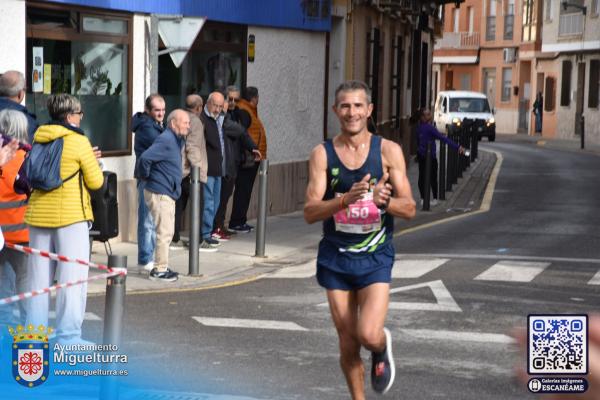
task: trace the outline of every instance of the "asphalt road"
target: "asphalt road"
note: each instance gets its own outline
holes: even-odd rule
[[[395,239],[398,264],[392,286],[392,304],[387,323],[393,334],[398,378],[387,399],[529,399],[526,387],[514,379],[515,365],[526,366],[508,336],[514,327],[525,328],[528,313],[587,313],[600,309],[600,218],[597,211],[600,200],[600,189],[596,183],[600,157],[547,149],[529,144],[501,141],[483,146],[502,153],[503,162],[490,211],[403,235]],[[198,393],[225,394],[260,399],[349,399],[338,361],[337,340],[325,303],[325,295],[311,275],[311,265],[297,267],[293,278],[285,273],[239,286],[210,290],[127,296],[124,349],[130,354],[130,380],[148,389],[192,393],[186,399],[206,398]],[[83,330],[99,341],[102,323],[87,320]],[[89,299],[87,311],[103,315],[103,297]],[[362,353],[368,370],[370,355]],[[176,396],[164,394],[164,400]]]

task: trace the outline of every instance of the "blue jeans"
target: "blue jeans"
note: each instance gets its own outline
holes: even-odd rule
[[[143,182],[138,181],[137,187],[138,191],[138,224],[137,229],[138,251],[138,264],[143,265],[153,261],[155,245],[156,245],[156,234],[152,217],[145,203],[143,194],[145,186]]]
[[[218,209],[220,201],[221,177],[208,176],[207,184],[202,184],[204,200],[202,222],[202,239],[210,238],[216,213]]]
[[[535,132],[542,132],[542,116],[541,111],[538,111],[536,115],[535,113]]]
[[[27,277],[27,266],[28,258],[26,254],[5,247],[0,253],[0,298],[8,297],[26,291]],[[23,301],[0,306],[0,328],[1,326],[0,336],[9,333],[5,330],[7,325],[25,324],[26,315]],[[14,314],[17,309],[19,312],[19,319],[15,318]],[[29,245],[27,242],[23,244]]]

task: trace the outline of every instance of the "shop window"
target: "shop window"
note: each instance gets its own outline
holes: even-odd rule
[[[561,90],[561,97],[560,106],[569,106],[570,104],[571,81],[572,69],[572,64],[570,60],[565,60],[562,64]]]
[[[511,97],[512,75],[512,69],[510,68],[503,68],[502,71],[502,84],[501,101],[504,102],[509,102]]]
[[[555,105],[555,97],[556,85],[554,77],[545,77],[545,84],[544,107],[544,111],[550,112],[554,111]]]
[[[600,78],[600,59],[590,60],[590,73],[589,77],[588,100],[588,108],[598,108],[599,104]]]
[[[310,18],[315,19],[322,19],[330,17],[331,0],[302,0],[302,5],[305,15]]]
[[[47,123],[50,118],[45,104],[50,94],[67,93],[75,96],[80,100],[85,117],[82,121],[81,127],[92,144],[99,147],[106,155],[131,154],[131,135],[129,130],[131,110],[130,82],[131,46],[129,33],[132,19],[123,15],[94,14],[72,9],[67,10],[57,6],[27,8],[28,27],[27,50],[27,71],[30,81],[26,103],[29,110],[36,114],[40,123]]]

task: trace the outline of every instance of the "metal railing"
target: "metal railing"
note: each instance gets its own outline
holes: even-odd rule
[[[503,36],[504,40],[512,40],[513,38],[514,26],[514,15],[505,15],[504,18],[504,32]]]
[[[451,48],[454,49],[478,49],[480,42],[480,37],[479,32],[444,32],[443,37],[436,41],[434,48],[437,49]]]
[[[491,41],[495,40],[496,34],[496,17],[494,16],[488,16],[486,19],[486,39],[487,41]]]
[[[573,13],[571,14],[566,14],[560,15],[559,24],[559,36],[563,36],[578,35],[583,33],[584,19],[584,15],[581,13]]]

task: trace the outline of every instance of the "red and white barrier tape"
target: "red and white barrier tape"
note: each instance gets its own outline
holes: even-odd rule
[[[124,268],[112,268],[105,265],[86,261],[85,260],[75,259],[49,252],[36,249],[29,247],[6,242],[5,247],[28,254],[31,254],[51,259],[57,261],[74,263],[102,270],[109,271],[106,273],[75,281],[71,281],[55,285],[45,288],[19,294],[9,297],[0,300],[0,305],[4,305],[40,295],[53,292],[59,289],[65,288],[85,283],[90,281],[104,279],[118,275],[126,275],[128,271]]]

